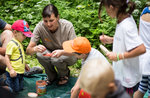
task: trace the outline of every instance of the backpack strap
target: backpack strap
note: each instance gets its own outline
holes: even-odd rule
[[[16,41],[12,40],[11,41],[15,43],[19,48],[20,57],[16,59],[9,59],[12,61],[16,61],[20,59],[21,57],[22,59],[22,65],[23,63],[23,59],[22,52],[20,46]]]

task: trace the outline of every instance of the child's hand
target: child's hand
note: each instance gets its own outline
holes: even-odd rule
[[[50,57],[54,57],[57,58],[61,56],[62,54],[63,56],[63,51],[65,50],[56,50],[52,52],[52,56]]]
[[[11,71],[10,69],[10,77],[12,77],[12,78],[17,76],[17,74],[14,70],[13,68]]]
[[[113,61],[117,61],[117,53],[109,52],[107,52],[106,55],[109,59]]]
[[[28,64],[25,64],[25,69],[27,72],[30,71],[30,66],[29,68]]]
[[[71,98],[78,98],[79,93],[80,91],[80,87],[77,85],[75,85],[71,90]]]
[[[113,42],[113,38],[110,37],[106,35],[101,35],[100,37],[99,35],[99,40],[104,44],[111,44]]]
[[[71,93],[74,91],[75,87],[74,85],[71,90]]]

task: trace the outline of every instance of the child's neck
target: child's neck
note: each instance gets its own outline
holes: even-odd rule
[[[83,60],[86,60],[89,54],[88,54],[84,56]]]
[[[15,37],[14,38],[20,42],[21,44],[22,42],[22,40],[18,39],[20,38]]]
[[[123,21],[125,19],[131,15],[127,14],[119,14],[117,18],[117,23],[119,23]]]

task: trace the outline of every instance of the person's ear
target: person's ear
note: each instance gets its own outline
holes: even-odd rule
[[[13,30],[13,34],[14,36],[18,36],[17,33],[17,31],[15,30]]]
[[[113,11],[114,7],[113,5],[112,5],[110,5],[110,9],[112,9]]]
[[[59,14],[57,17],[57,20],[59,20]]]
[[[17,31],[15,30],[13,30],[13,32],[15,35]]]
[[[80,54],[84,57],[86,57],[86,54]]]
[[[111,84],[110,82],[108,86],[111,92],[114,92],[117,88],[114,82],[111,82]]]

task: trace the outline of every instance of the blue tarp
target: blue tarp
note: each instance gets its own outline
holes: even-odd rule
[[[59,87],[55,81],[52,85],[47,86],[46,89],[47,90],[46,94],[42,95],[43,96],[38,96],[38,98],[70,98],[70,91],[72,87],[73,87],[75,83],[77,78],[71,77],[70,78],[67,84],[60,86]],[[46,78],[46,74],[35,74],[34,76],[33,74],[31,78],[25,77],[24,78],[24,90],[19,92],[19,95],[18,93],[17,98],[28,98],[28,95],[26,95],[30,92],[36,92],[36,81],[38,80],[42,80]]]
[[[77,79],[78,78],[70,77],[70,78],[67,84],[60,86],[59,87],[55,81],[52,85],[47,86],[46,90],[47,90],[46,94],[42,95],[43,96],[38,96],[38,98],[70,98],[70,91],[71,89],[74,85]],[[17,98],[29,98],[27,94],[30,92],[36,92],[36,81],[38,80],[42,80],[46,78],[46,74],[35,74],[34,76],[33,74],[31,78],[25,77],[24,78],[24,90],[20,92],[19,93],[17,96]],[[148,94],[146,93],[144,97],[144,98],[148,98]]]

